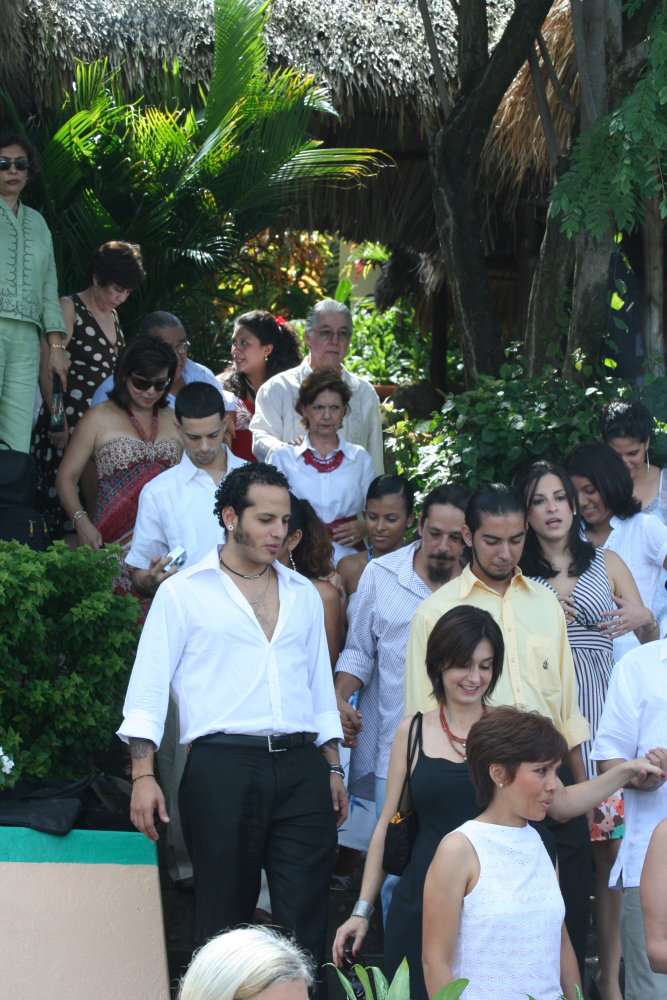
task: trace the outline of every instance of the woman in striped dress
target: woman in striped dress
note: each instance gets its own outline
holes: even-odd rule
[[[568,474],[557,465],[544,461],[533,465],[524,478],[522,489],[528,509],[528,532],[521,567],[525,574],[547,586],[557,594],[566,614],[568,635],[576,671],[581,712],[591,725],[591,740],[581,746],[589,779],[596,774],[595,764],[589,758],[601,715],[614,662],[613,639],[633,631],[641,643],[649,640],[653,621],[652,611],[644,607],[636,584],[627,566],[615,552],[596,548],[582,537],[582,524],[577,505],[577,492]],[[598,970],[594,990],[604,1000],[622,1000],[618,979],[621,955],[620,932],[620,906],[623,895],[608,888],[608,878],[614,863],[624,828],[622,789],[594,810],[591,836],[596,867],[596,918],[599,952]]]

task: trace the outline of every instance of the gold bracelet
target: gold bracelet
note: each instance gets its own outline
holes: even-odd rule
[[[72,524],[75,525],[78,520],[79,519],[83,516],[87,516],[87,512],[84,510],[80,510],[74,514],[71,520],[72,520]]]
[[[50,349],[52,347],[59,349],[65,350],[67,349],[65,345],[61,343],[50,343],[49,345]]]

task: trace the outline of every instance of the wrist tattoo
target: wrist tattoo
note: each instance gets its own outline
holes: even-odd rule
[[[132,759],[137,760],[146,759],[150,750],[154,750],[155,746],[153,742],[147,739],[130,737],[129,742]]]
[[[337,752],[339,740],[337,738],[333,738],[320,746],[321,751],[324,753],[327,751],[332,751]]]

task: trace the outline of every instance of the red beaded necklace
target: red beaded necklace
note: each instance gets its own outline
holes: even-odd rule
[[[440,710],[440,720],[441,726],[448,738],[452,749],[465,761],[467,758],[465,751],[466,750],[467,738],[464,739],[454,735],[450,729],[444,714],[444,705]],[[459,743],[463,748],[463,752],[456,747],[454,743]],[[487,715],[487,708],[483,705],[483,715]]]

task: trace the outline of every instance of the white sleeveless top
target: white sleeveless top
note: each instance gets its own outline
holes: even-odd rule
[[[556,1000],[561,996],[560,977],[561,928],[566,912],[554,867],[539,835],[532,827],[507,827],[471,820],[452,832],[464,833],[474,847],[480,863],[480,877],[473,891],[464,898],[453,966],[454,977],[470,979],[470,983],[462,995],[465,1000],[497,1000],[504,998],[525,1000],[526,994],[538,1000]]]

